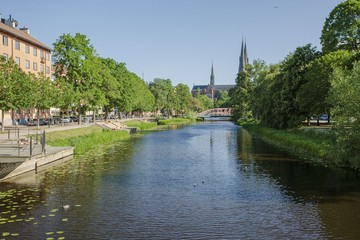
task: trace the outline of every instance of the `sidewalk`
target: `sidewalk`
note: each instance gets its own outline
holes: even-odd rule
[[[76,123],[72,123],[70,124],[64,124],[64,127],[60,124],[47,126],[41,126],[38,128],[35,126],[5,126],[5,129],[4,133],[0,133],[0,142],[1,144],[8,143],[12,143],[16,141],[16,142],[20,139],[25,139],[28,135],[32,134],[32,135],[37,133],[42,135],[43,131],[48,132],[59,131],[73,129],[91,126],[95,124],[91,123],[84,123],[80,125]],[[0,152],[1,154],[1,150],[0,148]]]

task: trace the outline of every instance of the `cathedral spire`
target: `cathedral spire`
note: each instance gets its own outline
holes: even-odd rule
[[[247,51],[246,40],[244,45],[244,41],[242,38],[241,51],[239,59],[239,65],[238,74],[239,74],[246,69],[245,68],[245,67],[248,63],[248,56]]]
[[[213,86],[215,85],[215,79],[213,67],[213,62],[212,65],[211,70],[210,81],[210,85]]]

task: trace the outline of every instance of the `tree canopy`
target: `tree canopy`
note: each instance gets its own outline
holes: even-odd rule
[[[322,31],[321,38],[320,38],[324,53],[327,53],[338,50],[346,50],[359,52],[360,48],[360,0],[346,0],[335,7],[331,12],[327,18],[323,27]]]

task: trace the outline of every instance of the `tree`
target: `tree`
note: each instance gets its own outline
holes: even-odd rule
[[[252,85],[250,79],[250,73],[251,69],[250,65],[245,66],[245,70],[238,74],[237,78],[236,79],[236,84],[229,92],[231,106],[233,109],[233,118],[236,120],[248,120],[252,118],[251,107],[251,103]]]
[[[55,103],[56,98],[55,98],[57,89],[55,88],[54,84],[50,78],[46,78],[44,74],[40,74],[36,77],[33,73],[28,76],[30,77],[32,86],[33,86],[31,107],[37,109],[37,119],[39,119],[40,115],[39,117],[40,110],[49,109],[56,104]],[[37,121],[38,126],[39,128],[39,121]]]
[[[353,70],[344,70],[340,68],[335,69],[331,79],[331,88],[329,100],[331,101],[333,116],[335,120],[335,128],[337,148],[336,149],[335,154],[337,154],[339,159],[343,159],[350,164],[356,169],[360,169],[360,110],[360,94],[359,96],[360,88],[360,62],[355,62]]]
[[[1,122],[4,123],[4,112],[6,111],[24,108],[29,108],[31,105],[31,99],[32,95],[28,93],[32,92],[30,83],[28,75],[22,71],[12,58],[7,60],[2,56],[0,56],[0,108],[2,111]],[[4,132],[4,124],[2,124],[1,131]],[[15,119],[12,120],[15,121]]]
[[[185,114],[189,111],[192,97],[189,87],[187,85],[180,83],[175,88],[175,94],[176,104],[175,108],[177,112],[177,114],[181,113],[182,114],[186,113]]]
[[[314,60],[310,65],[304,76],[305,82],[299,89],[297,96],[297,101],[299,105],[300,110],[309,118],[314,116],[318,118],[323,114],[326,113],[330,116],[330,109],[331,107],[327,99],[329,94],[330,88],[330,78],[335,68],[339,67],[343,69],[347,68],[350,69],[352,68],[353,55],[351,52],[344,50],[337,50],[339,51],[332,52]],[[330,118],[329,116],[328,120],[330,123]]]
[[[225,108],[231,107],[230,106],[230,102],[229,104],[230,98],[228,92],[229,91],[225,91],[221,90],[220,92],[219,90],[219,94],[218,97],[215,102],[214,107]]]
[[[74,99],[73,105],[76,107],[79,117],[79,125],[81,122],[81,114],[91,105],[100,105],[104,103],[104,94],[101,90],[101,87],[103,79],[100,74],[100,65],[98,63],[94,47],[90,44],[90,40],[85,37],[87,36],[77,33],[74,37],[69,34],[64,34],[60,36],[54,44],[54,52],[53,57],[55,69],[55,76],[58,82],[59,81],[63,80],[71,85],[73,89]]]
[[[150,90],[154,96],[155,100],[155,106],[154,104],[155,110],[156,112],[160,111],[164,113],[166,116],[170,116],[172,113],[172,111],[175,107],[175,98],[174,89],[172,86],[171,80],[169,79],[165,79],[155,78],[153,82],[150,82],[149,87]]]
[[[359,52],[360,34],[360,1],[356,0],[346,0],[335,7],[331,12],[326,20],[322,30],[322,34],[320,38],[324,53],[327,53],[341,49],[350,51],[354,51]]]
[[[300,107],[299,99],[297,97],[301,86],[307,82],[305,75],[308,69],[309,69],[310,63],[320,56],[320,52],[317,51],[316,48],[311,46],[311,44],[308,44],[302,47],[299,47],[282,62],[281,67],[281,71],[280,75],[276,79],[281,82],[278,83],[281,88],[279,94],[275,100],[276,107],[279,115],[279,123],[278,128],[290,128],[298,126],[309,114]]]

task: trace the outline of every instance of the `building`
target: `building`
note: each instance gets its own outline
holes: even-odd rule
[[[246,43],[245,41],[245,45],[243,41],[242,41],[240,57],[239,58],[239,65],[238,74],[239,74],[245,70],[245,66],[250,63],[249,62],[247,51]]]
[[[206,85],[194,85],[191,92],[194,97],[198,94],[205,95],[214,100],[218,98],[220,91],[229,91],[232,87],[236,86],[234,84],[232,85],[216,85],[215,82],[215,78],[213,65],[212,63],[210,79],[210,83]],[[238,74],[245,70],[245,66],[249,63],[247,52],[246,42],[242,41],[240,57],[239,58],[239,63]]]
[[[37,74],[42,73],[47,77],[51,77],[51,48],[50,48],[41,42],[30,35],[30,30],[25,27],[18,29],[18,22],[11,17],[11,16],[7,19],[1,18],[0,14],[1,23],[0,21],[0,54],[4,56],[8,59],[11,58],[17,63],[24,72]],[[12,115],[11,119],[15,119],[25,117],[33,117],[31,116],[25,116],[34,114],[29,110],[27,112],[23,112],[19,111],[11,113]]]
[[[199,91],[199,94],[208,96],[211,99],[215,100],[218,98],[220,91],[228,91],[235,85],[216,85],[215,82],[215,78],[213,64],[211,68],[210,83],[207,85],[194,85],[191,92],[192,94],[192,96],[196,96],[198,93]]]

